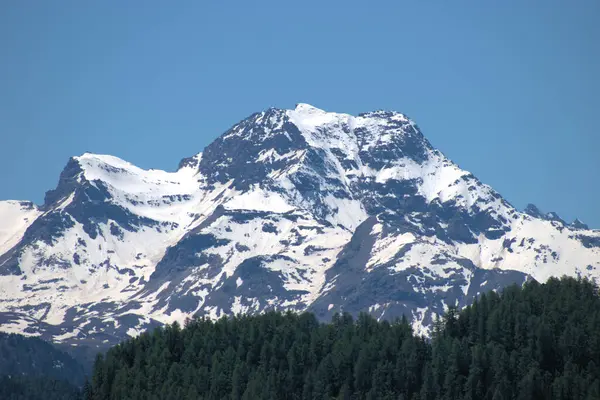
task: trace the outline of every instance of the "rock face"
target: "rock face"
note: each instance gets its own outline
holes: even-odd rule
[[[302,103],[292,110],[271,109],[255,114],[237,124],[196,155],[181,161],[177,172],[143,170],[113,156],[86,154],[69,160],[56,189],[49,191],[41,208],[26,202],[0,202],[0,330],[36,335],[59,343],[107,345],[153,326],[195,315],[215,317],[236,313],[255,313],[267,310],[311,310],[325,320],[337,311],[368,312],[379,318],[409,317],[417,331],[426,335],[433,318],[452,305],[464,306],[481,292],[532,279],[543,281],[552,276],[600,277],[600,234],[578,221],[568,225],[554,213],[542,214],[534,205],[520,213],[493,190],[432,147],[412,120],[399,113],[378,111],[355,116],[326,112]]]

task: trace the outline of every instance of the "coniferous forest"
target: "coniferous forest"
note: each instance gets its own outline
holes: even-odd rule
[[[64,380],[50,378],[46,377],[14,376],[5,375],[0,377],[0,399],[5,400],[80,400],[82,396],[79,387],[75,386]]]
[[[33,400],[37,399],[52,400],[68,400],[81,398],[79,388],[84,381],[84,369],[75,359],[46,342],[37,338],[25,337],[20,335],[0,333],[0,400]]]
[[[481,295],[473,305],[461,311],[450,309],[434,328],[431,341],[414,336],[407,321],[379,322],[364,314],[353,320],[349,315],[338,315],[328,324],[319,323],[312,314],[272,313],[251,317],[244,316],[214,321],[203,319],[188,321],[183,328],[173,324],[124,342],[97,358],[91,380],[84,386],[82,396],[89,400],[112,399],[134,400],[161,399],[390,399],[420,400],[600,399],[600,300],[597,287],[588,281],[565,278],[549,280],[545,285],[531,281],[522,287],[512,286],[497,294],[493,292]]]

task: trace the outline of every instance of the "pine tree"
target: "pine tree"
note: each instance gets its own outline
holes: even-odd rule
[[[125,342],[97,358],[91,378],[81,394],[86,400],[187,399],[353,399],[455,400],[574,399],[588,400],[600,398],[600,341],[600,300],[596,286],[586,281],[563,278],[544,285],[533,282],[508,288],[501,294],[485,293],[471,306],[460,311],[452,309],[436,326],[431,341],[414,336],[406,319],[393,322],[377,321],[363,313],[354,321],[347,315],[336,315],[329,324],[320,324],[312,314],[273,313],[251,317],[224,318],[217,321],[198,319],[187,321],[185,328],[169,325]],[[0,378],[0,399],[18,393],[26,400],[34,393],[48,392],[47,400],[54,400],[43,382],[27,384],[22,380]]]

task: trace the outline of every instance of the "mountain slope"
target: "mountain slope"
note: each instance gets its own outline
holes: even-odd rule
[[[302,103],[292,110],[271,109],[255,114],[235,125],[198,154],[181,161],[177,172],[143,170],[113,156],[86,154],[72,158],[61,175],[57,188],[46,194],[45,205],[33,209],[26,222],[6,225],[15,229],[1,236],[9,239],[10,248],[0,255],[0,329],[41,336],[59,343],[105,345],[158,324],[204,314],[213,318],[232,313],[254,313],[273,309],[312,310],[323,319],[338,311],[369,311],[378,318],[394,318],[404,314],[412,319],[415,328],[425,335],[434,315],[441,314],[448,305],[468,305],[478,293],[533,278],[544,282],[548,277],[564,275],[598,278],[600,268],[600,232],[567,224],[559,218],[519,212],[491,188],[460,168],[431,146],[412,120],[399,113],[382,111],[353,115],[329,113]],[[9,211],[11,219],[26,221],[21,211]],[[0,208],[14,210],[2,202]]]

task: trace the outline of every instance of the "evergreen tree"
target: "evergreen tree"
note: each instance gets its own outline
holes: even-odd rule
[[[474,304],[459,311],[453,308],[436,324],[431,340],[415,336],[405,318],[394,322],[379,322],[362,313],[355,321],[348,315],[335,315],[330,324],[318,323],[314,315],[272,312],[257,316],[242,316],[211,321],[205,318],[188,320],[183,328],[173,324],[139,336],[111,349],[106,355],[98,356],[90,382],[82,390],[86,400],[124,399],[286,399],[301,400],[327,399],[356,400],[375,399],[434,400],[473,400],[558,399],[590,400],[600,398],[600,302],[596,286],[589,281],[565,278],[549,280],[547,284],[530,283],[507,288],[500,294],[493,292],[482,294]],[[19,390],[18,386],[9,381],[9,387]]]

